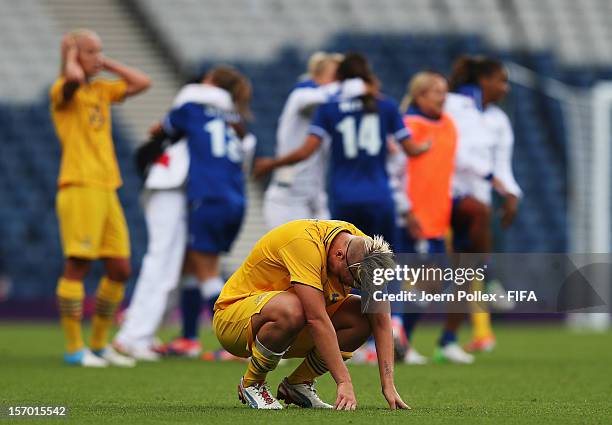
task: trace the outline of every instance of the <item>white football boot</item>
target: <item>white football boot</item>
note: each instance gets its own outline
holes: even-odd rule
[[[404,357],[403,361],[405,364],[414,365],[424,365],[428,363],[428,359],[413,348],[409,347]]]
[[[115,350],[122,354],[126,355],[138,361],[143,361],[152,362],[159,361],[161,357],[159,353],[155,352],[152,347],[142,344],[123,344],[117,341],[114,341],[113,346]]]
[[[96,355],[86,348],[84,348],[78,352],[64,355],[64,361],[68,364],[78,366],[96,368],[103,368],[109,365],[108,361]]]
[[[475,359],[474,356],[466,352],[456,343],[452,343],[442,347],[437,347],[434,356],[434,362],[439,363],[471,364],[473,363]]]
[[[239,399],[243,404],[247,404],[252,408],[256,409],[275,410],[279,410],[283,409],[282,405],[272,396],[270,389],[266,382],[256,383],[248,387],[244,387],[243,382],[243,378],[241,378],[238,388],[238,395]]]
[[[315,388],[315,381],[291,385],[285,377],[279,385],[277,392],[277,398],[280,400],[284,400],[286,404],[294,404],[304,408],[327,409],[333,409],[333,406],[321,400]]]
[[[105,348],[94,354],[101,358],[105,360],[111,365],[120,367],[131,368],[136,366],[136,360],[130,357],[123,355],[118,352],[110,345]]]

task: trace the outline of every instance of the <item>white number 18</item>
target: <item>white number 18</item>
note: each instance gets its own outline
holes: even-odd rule
[[[230,161],[235,162],[239,162],[242,160],[240,143],[233,128],[227,126],[224,120],[218,119],[214,119],[204,126],[205,130],[209,132],[211,137],[211,148],[213,157],[221,158],[227,156]],[[226,135],[229,137],[226,145]]]

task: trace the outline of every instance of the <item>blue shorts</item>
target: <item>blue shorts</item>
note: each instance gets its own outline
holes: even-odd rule
[[[453,250],[456,252],[469,252],[471,245],[469,232],[470,228],[469,227],[470,223],[463,217],[458,214],[458,207],[463,198],[464,197],[454,197],[452,203],[451,223],[452,233],[452,238]]]
[[[388,242],[393,244],[395,223],[395,207],[391,198],[388,202],[364,203],[333,203],[330,210],[333,219],[346,221],[352,224],[369,236],[380,235]]]
[[[229,202],[225,200],[211,199],[189,200],[189,221],[188,225],[189,237],[188,244],[190,249],[204,253],[216,254],[229,251],[240,230],[245,210],[245,206],[244,202]]]

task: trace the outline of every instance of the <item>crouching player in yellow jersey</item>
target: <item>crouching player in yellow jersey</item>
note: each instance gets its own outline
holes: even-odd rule
[[[215,305],[213,327],[217,337],[225,349],[236,356],[250,358],[247,369],[238,386],[239,398],[253,408],[264,409],[283,409],[266,384],[266,374],[276,368],[281,358],[304,358],[302,362],[292,374],[282,380],[278,388],[277,398],[302,407],[354,410],[357,405],[350,376],[344,361],[373,334],[376,342],[382,391],[391,409],[408,408],[395,389],[393,373],[393,346],[390,313],[362,314],[360,297],[349,293],[354,289],[366,291],[372,287],[374,269],[394,267],[393,255],[388,244],[379,235],[372,239],[348,222],[329,220],[296,220],[278,227],[261,238],[241,266],[226,283]],[[337,396],[334,406],[323,402],[318,396],[314,386],[315,379],[329,371],[337,385]]]
[[[55,82],[50,91],[52,117],[62,148],[62,155],[56,204],[65,261],[63,275],[59,280],[56,292],[58,299],[62,324],[66,340],[65,361],[70,364],[97,367],[109,365],[133,366],[135,361],[120,355],[107,345],[108,334],[116,308],[123,298],[124,284],[130,274],[130,249],[127,225],[115,190],[122,184],[112,140],[110,105],[141,92],[150,86],[150,80],[145,74],[103,56],[101,42],[96,34],[85,29],[66,34],[62,41],[62,64],[61,75]],[[82,302],[84,297],[83,281],[94,259],[104,259],[106,273],[100,282],[96,294],[95,312],[92,323],[91,351],[85,348],[81,333]],[[91,79],[102,70],[117,74],[119,80]]]

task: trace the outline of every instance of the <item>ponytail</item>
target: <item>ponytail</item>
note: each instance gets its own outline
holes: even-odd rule
[[[380,83],[371,70],[368,61],[362,54],[356,53],[347,53],[339,64],[336,72],[336,76],[339,81],[342,81],[353,78],[360,78],[367,84],[374,85]],[[377,111],[377,106],[376,97],[370,94],[360,96],[360,99],[363,103],[365,112],[372,113]]]
[[[207,78],[209,78],[214,85],[229,92],[236,107],[237,112],[241,115],[243,119],[251,119],[252,115],[249,106],[252,93],[252,89],[250,81],[232,66],[221,65],[214,68],[207,74]]]

